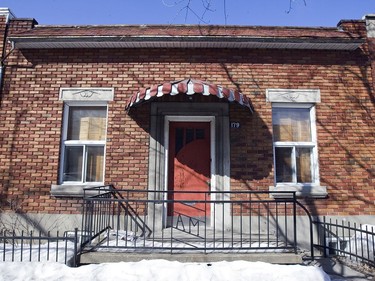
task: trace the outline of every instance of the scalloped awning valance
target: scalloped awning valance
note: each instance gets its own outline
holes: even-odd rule
[[[136,106],[145,102],[153,100],[166,95],[174,96],[180,94],[190,95],[199,94],[205,96],[215,96],[221,99],[225,99],[230,102],[234,102],[242,106],[247,107],[253,113],[253,108],[250,100],[248,97],[236,90],[231,90],[221,86],[203,81],[192,79],[186,79],[178,81],[165,83],[159,85],[155,85],[150,87],[141,89],[140,91],[132,95],[129,99],[126,106],[126,110],[129,111],[131,107]]]

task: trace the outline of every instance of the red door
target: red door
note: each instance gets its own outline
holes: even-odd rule
[[[169,129],[169,149],[168,190],[176,192],[171,193],[169,199],[173,199],[177,201],[182,200],[193,201],[191,202],[176,202],[169,205],[168,214],[173,216],[194,217],[198,217],[209,216],[210,212],[210,204],[202,202],[194,202],[194,200],[209,200],[210,182],[211,177],[210,168],[210,123],[204,122],[171,122]]]

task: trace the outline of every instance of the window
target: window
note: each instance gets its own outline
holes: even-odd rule
[[[275,177],[276,185],[283,184],[289,184],[312,185],[318,183],[317,158],[317,150],[315,130],[315,109],[313,105],[303,104],[272,104],[273,139],[275,170]]]
[[[69,104],[65,104],[64,126],[61,173],[60,178],[62,183],[80,184],[91,183],[102,183],[104,180],[104,162],[106,135],[107,106]]]
[[[273,149],[275,173],[275,184],[268,189],[273,192],[272,197],[289,197],[289,195],[283,191],[292,191],[298,196],[302,196],[318,198],[325,198],[327,195],[327,186],[320,186],[319,177],[317,142],[315,123],[315,105],[321,103],[320,89],[267,89],[266,100],[272,104],[273,140]],[[276,192],[282,191],[280,194]]]

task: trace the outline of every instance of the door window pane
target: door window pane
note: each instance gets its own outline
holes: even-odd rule
[[[65,148],[65,161],[64,166],[63,181],[81,181],[82,179],[83,147],[81,146],[76,147],[74,146],[68,146],[66,147]]]
[[[185,144],[187,144],[193,141],[194,139],[194,132],[195,130],[191,128],[186,128],[186,140]]]
[[[276,160],[275,158],[276,166],[276,181],[279,182],[292,182],[293,180],[292,160],[292,156],[293,148],[291,147],[276,147],[275,150],[275,154]]]
[[[203,129],[196,129],[196,139],[204,139],[205,137],[205,130]]]
[[[177,155],[177,154],[184,145],[184,129],[179,127],[175,129],[175,155]]]

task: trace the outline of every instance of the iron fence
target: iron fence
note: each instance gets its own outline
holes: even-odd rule
[[[82,243],[97,250],[113,249],[134,252],[162,252],[177,253],[199,251],[203,253],[220,252],[263,252],[267,251],[278,252],[297,252],[297,214],[302,213],[311,219],[307,211],[297,200],[294,192],[233,191],[218,192],[173,191],[119,190],[110,185],[98,188],[86,189],[88,195],[84,196],[82,231],[85,235]],[[283,195],[281,199],[275,199],[275,194]],[[310,227],[310,241],[312,246],[312,228]]]
[[[53,261],[66,264],[67,265],[75,267],[77,266],[78,249],[78,230],[77,227],[73,233],[65,232],[61,236],[58,231],[53,236],[50,231],[45,235],[40,232],[35,235],[33,231],[27,232],[22,231],[20,232],[4,230],[0,232],[0,261],[24,262],[29,261],[29,262],[36,261]]]
[[[366,263],[372,266],[375,266],[374,254],[375,250],[375,227],[364,224],[365,225],[343,221],[329,219],[328,222],[324,216],[323,221],[316,220],[312,223],[316,225],[318,233],[318,243],[313,246],[322,250],[325,257],[334,256],[339,256],[347,258],[353,261]]]

